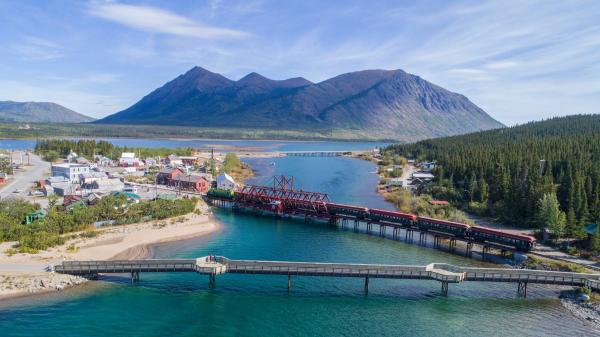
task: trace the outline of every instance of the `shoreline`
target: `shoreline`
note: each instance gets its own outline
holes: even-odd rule
[[[44,293],[63,290],[68,287],[86,283],[88,280],[82,277],[45,271],[46,266],[65,260],[144,259],[151,256],[153,248],[160,244],[187,240],[205,236],[218,232],[222,227],[221,223],[215,220],[211,212],[200,215],[192,213],[182,216],[168,219],[135,224],[109,227],[96,230],[99,234],[92,238],[82,238],[78,236],[69,240],[64,244],[36,254],[27,254],[21,253],[8,256],[3,252],[14,243],[0,243],[0,301]]]

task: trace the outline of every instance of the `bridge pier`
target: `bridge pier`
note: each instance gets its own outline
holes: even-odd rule
[[[136,282],[139,282],[140,278],[139,276],[139,272],[131,272],[131,282],[132,284]]]
[[[367,275],[365,278],[364,286],[364,290],[366,294],[368,294],[369,288],[369,278]]]
[[[380,236],[383,236],[381,237],[385,236],[386,232],[386,227],[382,225],[380,225],[379,231]]]
[[[427,233],[425,232],[420,232],[419,239],[419,245],[424,246],[426,246],[427,242]]]
[[[449,251],[451,252],[455,251],[456,245],[456,240],[457,242],[456,238],[451,238],[449,244]]]
[[[518,295],[523,296],[521,297],[526,298],[527,296],[527,286],[528,282],[518,282]]]
[[[469,241],[466,246],[466,257],[471,257],[472,255],[472,251],[473,243]]]
[[[344,230],[347,224],[348,219],[344,218],[342,218],[341,223],[342,230],[343,228]]]
[[[292,286],[291,275],[292,274],[288,274],[288,283],[287,288],[288,286],[288,291],[290,291]]]
[[[213,289],[215,287],[216,283],[216,275],[214,273],[210,273],[212,274],[209,274],[209,289]]]
[[[485,246],[482,246],[482,260],[486,260],[486,255],[489,254],[489,250],[492,248],[488,246],[483,245]]]
[[[359,222],[356,218],[354,221],[354,231],[357,232],[359,231]]]
[[[372,224],[371,222],[367,222],[367,233],[370,234],[371,234],[372,228]]]
[[[445,281],[442,281],[442,285],[441,290],[443,296],[448,296],[448,289],[449,283]]]
[[[412,244],[413,240],[413,231],[409,229],[407,229],[405,235],[405,242],[411,242]]]
[[[394,240],[398,239],[399,235],[399,229],[398,227],[394,227],[393,230],[393,238]]]

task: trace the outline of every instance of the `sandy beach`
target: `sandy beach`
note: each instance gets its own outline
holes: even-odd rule
[[[0,298],[19,296],[36,293],[41,291],[60,290],[65,287],[81,283],[86,280],[68,275],[61,275],[43,271],[51,264],[59,263],[64,260],[146,259],[151,251],[151,246],[156,244],[184,240],[209,234],[217,231],[220,226],[212,217],[209,209],[204,203],[198,209],[202,211],[201,215],[193,213],[187,215],[169,219],[151,222],[109,227],[96,230],[97,236],[90,238],[83,237],[76,233],[70,233],[73,237],[64,244],[35,254],[26,254],[20,253],[9,256],[5,252],[14,246],[15,242],[5,242],[0,245]]]

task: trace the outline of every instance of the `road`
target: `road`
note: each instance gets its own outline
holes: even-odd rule
[[[12,177],[5,185],[0,187],[0,198],[2,199],[10,197],[23,197],[27,195],[34,182],[44,179],[49,174],[50,168],[49,163],[43,161],[38,155],[30,154],[29,163],[30,161],[30,166],[22,166],[21,170],[16,170],[15,173]],[[19,189],[20,193],[14,193],[12,192]],[[18,159],[19,155],[17,151],[16,155]],[[26,158],[25,153],[22,158]]]

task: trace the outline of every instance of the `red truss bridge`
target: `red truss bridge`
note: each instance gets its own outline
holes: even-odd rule
[[[330,216],[327,209],[327,204],[330,200],[326,193],[312,192],[294,189],[294,182],[293,177],[290,178],[283,176],[273,178],[273,186],[248,185],[243,187],[240,191],[236,191],[234,197],[234,208],[261,210],[271,212],[276,215],[304,216],[329,220]]]
[[[207,193],[206,200],[214,206],[246,211],[259,215],[270,215],[280,217],[302,218],[306,221],[311,220],[327,222],[331,224],[340,224],[343,228],[353,221],[355,230],[359,230],[360,224],[366,224],[366,230],[370,233],[373,229],[373,225],[378,226],[380,235],[385,236],[388,228],[392,229],[394,238],[400,238],[402,231],[406,241],[412,241],[415,232],[419,232],[419,244],[426,245],[428,236],[434,238],[434,247],[440,247],[442,240],[447,240],[449,250],[455,250],[457,240],[466,242],[466,254],[470,255],[474,244],[481,245],[483,255],[492,248],[502,251],[516,251],[527,252],[533,248],[536,240],[531,236],[506,232],[488,228],[449,221],[418,216],[414,214],[368,208],[361,206],[340,204],[331,202],[327,194],[294,189],[294,177],[276,176],[273,180],[273,186],[251,185],[244,186],[240,191],[221,190],[214,188]]]

